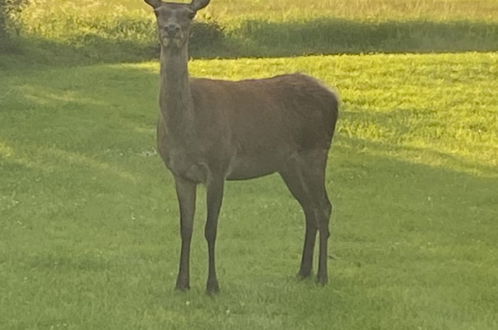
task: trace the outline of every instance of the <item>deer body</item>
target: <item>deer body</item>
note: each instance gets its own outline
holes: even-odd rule
[[[313,252],[317,230],[320,234],[320,253],[317,280],[324,285],[327,281],[327,242],[329,235],[328,227],[331,210],[325,187],[325,168],[338,114],[338,97],[314,78],[301,74],[283,75],[265,79],[234,81],[188,78],[188,34],[191,21],[196,11],[206,6],[210,0],[195,0],[190,4],[163,3],[159,0],[146,0],[155,10],[158,23],[161,54],[160,115],[157,128],[157,142],[160,155],[174,177],[180,209],[180,219],[182,243],[177,289],[189,289],[189,260],[197,184],[205,184],[207,193],[207,216],[205,235],[208,245],[209,258],[208,293],[218,292],[218,283],[215,264],[215,246],[218,218],[222,201],[225,180],[240,180],[258,177],[278,172],[303,208],[306,219],[306,233],[299,277],[307,277],[311,275]]]
[[[207,178],[214,165],[227,180],[237,180],[253,178],[277,172],[302,150],[314,149],[329,150],[331,138],[331,129],[334,125],[334,112],[330,110],[335,101],[334,95],[313,78],[299,74],[293,74],[258,80],[228,81],[204,79],[191,79],[190,84],[194,97],[192,101],[192,117],[189,121],[188,131],[181,131],[181,148],[169,132],[162,115],[158,127],[158,143],[160,154],[170,170],[175,174],[197,183],[207,183]],[[307,93],[315,93],[315,104],[310,104]]]

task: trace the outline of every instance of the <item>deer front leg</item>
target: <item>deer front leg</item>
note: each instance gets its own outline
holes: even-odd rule
[[[189,280],[189,270],[190,248],[193,229],[193,221],[195,212],[196,190],[196,184],[194,183],[179,177],[175,177],[175,182],[180,211],[180,221],[181,243],[181,251],[179,269],[176,285],[176,289],[184,291],[190,289]]]
[[[205,227],[205,236],[208,245],[209,263],[207,286],[207,292],[210,294],[216,294],[219,290],[219,286],[216,273],[215,256],[215,246],[217,231],[218,220],[223,197],[224,183],[224,177],[209,180],[207,186],[207,219]]]

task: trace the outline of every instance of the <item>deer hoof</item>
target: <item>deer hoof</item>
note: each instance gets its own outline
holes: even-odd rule
[[[178,285],[176,285],[175,289],[178,291],[185,292],[189,290],[190,290],[190,286],[188,285],[184,286]]]
[[[317,277],[317,284],[323,286],[325,286],[328,282],[328,276],[326,275],[322,275],[318,274]]]
[[[311,271],[307,272],[300,271],[296,274],[296,278],[299,280],[304,280],[309,279],[312,275]]]
[[[215,295],[219,293],[220,289],[219,290],[219,285],[217,281],[212,281],[214,282],[208,282],[207,285],[207,294],[210,295]]]
[[[190,286],[188,281],[183,281],[179,279],[177,281],[175,289],[179,291],[183,291],[184,292],[190,289]]]

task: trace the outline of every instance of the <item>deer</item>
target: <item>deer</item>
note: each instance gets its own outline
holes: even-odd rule
[[[324,285],[328,282],[327,260],[330,216],[332,212],[332,206],[327,193],[325,181],[327,161],[339,113],[339,96],[317,79],[301,73],[285,74],[269,78],[234,81],[202,78],[190,78],[188,67],[188,46],[192,23],[197,12],[207,6],[211,0],[193,0],[189,3],[163,2],[159,0],[143,0],[152,7],[156,18],[160,50],[159,119],[157,125],[157,148],[160,156],[173,177],[179,206],[181,245],[179,269],[175,288],[182,291],[190,290],[190,250],[194,220],[197,187],[201,184],[206,187],[207,218],[204,233],[208,250],[208,275],[206,287],[208,295],[219,293],[219,284],[216,271],[215,248],[219,216],[223,198],[224,188],[226,180],[245,180],[278,173],[302,208],[305,216],[305,237],[298,277],[303,279],[312,277],[313,256],[316,239],[319,233],[319,249],[317,283]]]

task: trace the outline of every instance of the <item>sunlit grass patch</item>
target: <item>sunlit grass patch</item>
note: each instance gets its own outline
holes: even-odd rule
[[[269,57],[296,56],[313,54],[435,52],[496,51],[498,42],[498,6],[493,0],[482,0],[471,2],[460,0],[374,1],[358,0],[346,2],[338,0],[297,2],[282,0],[269,3],[257,1],[242,3],[229,0],[214,1],[204,10],[200,12],[193,27],[190,51],[194,57]],[[50,0],[29,1],[18,14],[13,16],[10,30],[18,31],[21,42],[20,52],[38,61],[52,62],[55,54],[59,62],[100,62],[149,60],[158,56],[157,36],[154,16],[148,6],[142,1],[102,1],[86,0],[75,3]]]
[[[178,213],[172,180],[155,151],[155,123],[158,115],[157,96],[159,66],[157,62],[63,67],[27,67],[6,69],[0,84],[0,328],[80,328],[297,329],[413,329],[494,329],[498,324],[495,285],[498,279],[496,235],[498,170],[497,101],[497,56],[493,53],[466,53],[462,54],[328,56],[265,59],[193,60],[190,67],[193,76],[233,79],[268,76],[296,71],[310,74],[339,89],[343,102],[337,133],[329,158],[327,185],[335,205],[330,250],[330,284],[324,288],[295,280],[303,239],[304,216],[278,176],[227,184],[218,240],[218,268],[223,293],[214,299],[204,294],[207,257],[203,231],[205,190],[200,189],[192,250],[192,291],[185,294],[173,291],[178,259]]]

